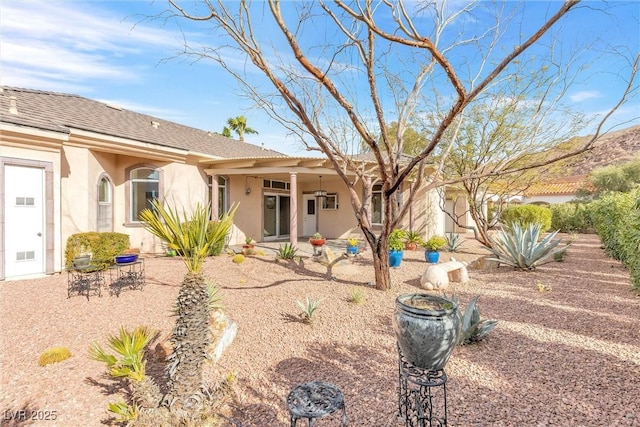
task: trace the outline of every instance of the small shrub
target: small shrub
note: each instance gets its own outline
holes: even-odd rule
[[[446,247],[447,251],[452,252],[456,252],[462,247],[463,243],[463,242],[460,237],[460,234],[450,232],[445,236],[446,240]]]
[[[239,264],[245,261],[245,256],[241,254],[237,254],[232,258],[232,262]]]
[[[302,313],[303,318],[306,323],[312,323],[315,315],[315,313],[320,304],[322,300],[315,300],[313,301],[306,297],[306,301],[304,302],[297,300],[296,301],[297,304]]]
[[[553,205],[551,206],[552,218],[551,225],[552,229],[567,233],[585,233],[592,225],[590,215],[589,204],[572,202]]]
[[[297,248],[290,243],[286,243],[284,246],[280,245],[277,252],[276,257],[277,259],[290,260],[294,259],[296,257],[297,253]]]
[[[567,252],[566,248],[555,252],[554,251],[553,257],[554,261],[559,262],[564,262]]]
[[[44,351],[39,358],[38,364],[41,366],[45,366],[51,364],[60,362],[72,357],[72,353],[67,348],[63,347],[53,347]]]
[[[497,324],[497,320],[480,320],[479,307],[477,303],[479,296],[475,296],[468,304],[461,319],[461,329],[458,341],[459,346],[478,342],[482,340],[494,329]]]
[[[424,246],[430,251],[438,251],[444,247],[446,246],[447,242],[446,238],[438,235],[437,235],[430,237],[425,243],[424,241]]]
[[[551,210],[546,207],[528,204],[530,205],[511,206],[503,210],[500,219],[502,223],[509,227],[513,224],[518,223],[522,228],[526,228],[532,224],[541,224],[541,232],[546,232],[551,228],[552,214]]]
[[[355,289],[350,292],[350,294],[348,300],[348,302],[355,304],[360,304],[364,302],[365,294],[363,290],[361,289]]]
[[[546,285],[540,282],[538,282],[536,286],[539,293],[540,292],[547,292],[552,290],[552,288],[550,285]]]

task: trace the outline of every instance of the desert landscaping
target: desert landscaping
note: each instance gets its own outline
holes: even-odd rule
[[[530,273],[503,267],[496,269],[469,269],[469,284],[451,283],[446,293],[454,293],[463,307],[478,294],[481,318],[498,320],[495,330],[482,342],[457,347],[447,365],[448,420],[449,426],[640,426],[640,329],[636,326],[640,315],[640,300],[623,265],[605,256],[597,235],[580,235],[569,248],[565,262],[551,262]],[[420,290],[420,277],[426,267],[423,251],[406,251],[400,268],[392,269],[393,288],[387,292],[372,288],[373,273],[367,251],[333,270],[333,280],[325,278],[326,268],[304,253],[301,262],[277,262],[267,247],[263,256],[250,256],[238,265],[227,254],[207,259],[203,271],[220,285],[225,312],[238,326],[237,336],[218,361],[207,366],[206,375],[212,383],[235,376],[231,392],[220,410],[222,425],[250,427],[289,426],[285,397],[296,384],[319,379],[336,384],[344,393],[349,426],[403,426],[404,422],[398,419],[398,358],[392,320],[395,298],[402,293],[437,292]],[[30,280],[0,282],[1,331],[0,352],[2,425],[99,426],[109,422],[108,404],[126,395],[117,382],[105,375],[105,366],[87,357],[89,345],[95,341],[102,344],[121,327],[144,325],[159,331],[161,339],[170,334],[174,321],[170,311],[186,269],[178,257],[145,257],[146,287],[141,290],[125,290],[119,295],[67,297],[67,273]],[[74,356],[62,362],[40,367],[37,360],[42,352],[52,346],[66,346]],[[460,253],[441,253],[442,258],[470,262],[487,253],[468,238]],[[296,301],[307,298],[322,301],[311,324],[303,322]],[[150,351],[147,372],[161,380],[163,365]],[[318,426],[340,426],[340,417],[336,414],[317,421]],[[359,305],[348,300],[356,290],[364,291],[364,299]],[[14,415],[23,409],[36,419],[20,421]],[[48,413],[56,419],[37,420]]]

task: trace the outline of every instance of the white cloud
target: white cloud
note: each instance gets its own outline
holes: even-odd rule
[[[596,98],[600,98],[602,96],[600,92],[598,91],[580,91],[570,95],[570,100],[573,102],[581,102],[587,100]]]
[[[25,86],[21,83],[29,83],[28,87],[47,87],[55,86],[70,87],[92,86],[92,80],[125,81],[137,81],[141,79],[147,66],[135,65],[141,63],[135,58],[145,55],[150,49],[165,50],[158,57],[168,56],[169,46],[176,46],[177,37],[165,30],[137,25],[133,28],[133,19],[129,22],[109,11],[98,9],[100,3],[70,2],[19,2],[3,1],[0,7],[0,24],[2,31],[0,42],[0,62],[2,66],[2,85]]]

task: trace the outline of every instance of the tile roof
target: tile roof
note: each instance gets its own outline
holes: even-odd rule
[[[586,175],[580,175],[578,176],[573,176],[562,178],[547,182],[541,182],[533,184],[524,192],[526,197],[548,195],[574,195],[580,188],[589,187],[589,184],[586,178]]]
[[[0,122],[70,134],[74,128],[115,137],[123,138],[166,147],[176,148],[223,158],[248,157],[289,157],[282,153],[222,136],[218,134],[186,126],[173,122],[109,105],[105,103],[74,95],[43,91],[2,86],[0,90]],[[11,97],[15,97],[18,114],[9,114]]]

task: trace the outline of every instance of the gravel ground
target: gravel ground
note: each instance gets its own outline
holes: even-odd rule
[[[596,235],[581,235],[569,250],[565,263],[549,263],[532,273],[515,272],[507,267],[489,271],[470,270],[471,282],[449,286],[464,306],[475,295],[480,295],[481,317],[500,321],[492,334],[482,343],[456,348],[447,366],[449,426],[640,426],[640,300],[630,286],[629,274],[619,263],[605,257]],[[344,392],[350,426],[401,426],[397,416],[397,351],[391,321],[396,295],[419,291],[419,277],[426,267],[422,252],[406,252],[401,268],[392,270],[393,289],[384,293],[370,288],[374,277],[367,254],[334,270],[335,281],[324,280],[324,267],[307,257],[300,266],[274,262],[272,256],[249,257],[243,264],[234,264],[226,255],[206,261],[204,271],[221,285],[226,313],[238,324],[238,335],[217,364],[207,367],[207,376],[214,382],[234,371],[237,375],[236,397],[226,412],[230,425],[249,427],[289,426],[284,398],[297,383],[320,379],[337,384]],[[127,290],[116,296],[66,298],[67,274],[31,280],[0,282],[1,333],[0,352],[2,425],[101,426],[108,421],[107,405],[122,395],[115,383],[103,375],[105,366],[86,357],[91,341],[103,342],[122,325],[129,327],[145,324],[168,335],[174,322],[169,312],[185,269],[178,258],[146,258],[147,285],[143,291]],[[38,357],[46,348],[59,345],[68,347],[75,356],[61,363],[39,368]],[[323,300],[312,325],[301,322],[295,301],[306,298]],[[470,240],[456,259],[470,261],[485,253]],[[16,424],[16,411],[24,410],[30,416],[56,418]],[[365,290],[365,301],[360,306],[347,301],[352,290]],[[318,426],[340,426],[338,415],[319,420]],[[552,288],[539,293],[538,283]],[[441,253],[446,260],[453,254]]]

